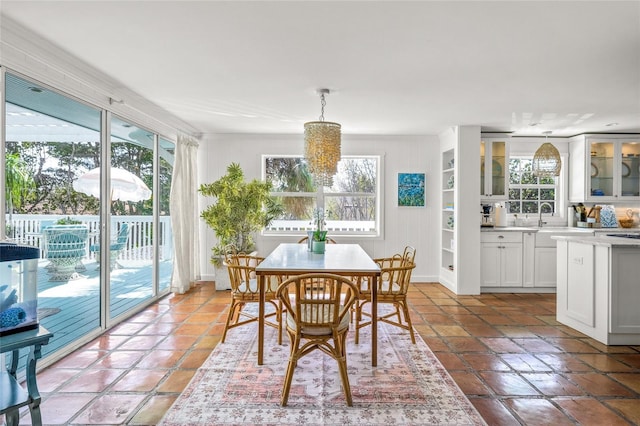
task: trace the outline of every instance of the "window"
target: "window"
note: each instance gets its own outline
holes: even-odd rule
[[[312,218],[314,208],[323,208],[325,212],[326,229],[333,234],[368,235],[380,235],[380,198],[379,194],[380,166],[380,157],[374,156],[342,157],[338,165],[338,170],[331,187],[316,186],[303,158],[299,156],[263,156],[265,179],[273,184],[273,194],[285,206],[285,215],[274,221],[266,231],[277,233],[292,231],[304,231],[313,229]]]
[[[557,178],[539,178],[534,176],[532,166],[534,157],[511,157],[509,163],[509,213],[514,214],[538,214],[542,208],[542,213],[550,213],[558,211],[558,198],[559,194]]]

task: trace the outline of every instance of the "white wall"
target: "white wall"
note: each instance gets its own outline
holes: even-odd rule
[[[371,257],[385,257],[401,251],[407,244],[416,247],[416,267],[412,276],[413,282],[438,282],[438,266],[439,196],[439,142],[437,136],[384,136],[342,135],[342,155],[383,155],[383,207],[384,233],[382,238],[339,238],[339,242],[360,244]],[[213,182],[226,172],[226,167],[232,162],[240,163],[247,179],[260,178],[262,173],[261,156],[265,154],[272,155],[303,154],[303,138],[301,130],[300,135],[218,134],[204,136],[199,149],[199,182],[204,183]],[[426,172],[426,188],[427,204],[425,208],[397,207],[397,176],[398,172]],[[209,261],[212,247],[216,241],[213,232],[201,221],[202,280],[215,280],[215,268]],[[260,254],[266,255],[282,242],[296,242],[302,235],[288,236],[258,236],[256,243]],[[207,199],[200,198],[200,212],[206,207]]]

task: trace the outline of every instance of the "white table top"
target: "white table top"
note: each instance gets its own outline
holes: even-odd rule
[[[320,254],[309,252],[306,244],[281,244],[256,267],[256,274],[264,274],[276,272],[280,273],[285,272],[291,273],[324,272],[359,275],[380,274],[380,268],[358,244],[326,244],[326,253]]]

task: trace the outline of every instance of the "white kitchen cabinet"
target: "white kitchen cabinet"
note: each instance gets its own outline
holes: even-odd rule
[[[522,241],[522,232],[496,232],[490,231],[481,233],[481,286],[485,291],[496,287],[523,287],[523,275],[522,256],[523,252]]]
[[[557,283],[556,271],[557,267],[556,247],[535,247],[534,276],[534,287],[555,288]]]
[[[557,311],[557,320],[607,345],[640,345],[640,310],[637,305],[640,298],[640,287],[637,280],[640,275],[640,246],[636,245],[618,243],[614,237],[599,236],[576,239],[564,237],[558,240],[557,261],[558,268]]]
[[[498,202],[507,200],[508,196],[508,138],[489,138],[482,137],[480,149],[480,192],[482,201]]]
[[[640,200],[640,135],[581,135],[571,138],[569,145],[570,160],[569,198],[571,202],[600,202],[633,201]]]

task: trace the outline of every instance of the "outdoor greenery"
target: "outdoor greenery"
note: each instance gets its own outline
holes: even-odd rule
[[[214,197],[213,203],[200,213],[205,222],[215,233],[218,239],[218,244],[212,248],[212,262],[217,263],[222,255],[224,255],[228,246],[233,246],[237,251],[248,253],[255,250],[254,233],[269,225],[274,219],[282,215],[283,206],[270,196],[272,186],[270,182],[263,182],[256,179],[247,182],[240,166],[236,163],[232,163],[227,168],[227,173],[215,182],[201,185],[199,191],[204,197]]]
[[[14,213],[31,214],[61,214],[68,215],[99,214],[99,199],[76,191],[72,187],[73,181],[86,171],[100,166],[100,142],[25,142],[7,141],[6,147],[7,161],[7,194],[11,194]],[[137,175],[152,189],[153,179],[153,151],[137,144],[124,142],[112,144],[111,154],[112,163]],[[149,199],[141,202],[112,201],[112,210],[114,214],[140,215],[152,215],[153,201]],[[161,185],[160,189],[163,193],[160,199],[162,212],[169,212],[170,173],[161,173]],[[166,164],[161,164],[161,171],[167,169]]]
[[[7,153],[6,158],[5,191],[9,213],[13,213],[14,210],[20,210],[25,201],[29,197],[30,193],[35,187],[35,183],[29,171],[28,166],[18,153]]]
[[[339,171],[334,178],[334,183],[331,189],[321,188],[324,195],[324,210],[327,220],[371,220],[375,219],[376,167],[375,159],[353,158],[340,160],[338,167]],[[281,193],[289,193],[278,198],[284,207],[284,214],[278,219],[291,220],[312,220],[316,202],[318,190],[308,169],[306,163],[302,157],[271,157],[266,159],[266,180],[272,183],[274,194]],[[301,195],[289,195],[294,192]]]
[[[538,214],[541,203],[549,203],[553,208],[549,208],[546,204],[542,207],[544,213],[549,213],[555,210],[556,183],[554,178],[550,177],[540,178],[536,177],[533,173],[533,164],[531,158],[511,158],[509,164],[509,212],[517,214]]]
[[[56,221],[56,224],[59,225],[73,225],[82,224],[82,222],[81,220],[73,219],[70,217],[65,217],[67,218],[62,218]]]

